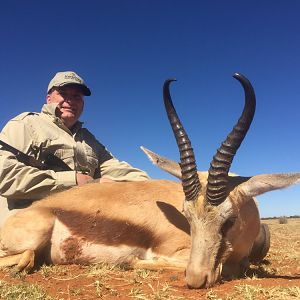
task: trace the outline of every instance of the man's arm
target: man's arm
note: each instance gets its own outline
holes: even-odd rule
[[[76,185],[76,171],[57,172],[50,170],[40,170],[36,167],[28,166],[17,160],[13,154],[0,148],[0,193],[3,197],[18,199],[38,199],[47,195],[52,191],[68,188]],[[33,140],[25,123],[19,120],[11,121],[5,126],[0,135],[0,139],[21,151],[28,154],[32,154],[32,148]]]
[[[100,168],[101,170],[101,174],[103,178],[107,178],[112,180],[121,182],[124,181],[142,181],[149,180],[150,178],[147,173],[137,168],[132,167],[131,165],[124,161],[120,161],[114,157],[110,159],[101,164]]]
[[[150,179],[147,173],[139,169],[132,166],[128,163],[124,161],[120,161],[110,153],[102,143],[90,132],[86,128],[82,128],[78,134],[80,137],[80,139],[84,141],[85,153],[94,153],[95,157],[98,161],[98,167],[95,173],[94,178],[101,178],[99,183],[104,182],[104,179],[114,181],[142,181]]]
[[[47,154],[44,162],[40,161],[8,144],[0,139],[1,150],[4,150],[9,152],[14,155],[17,160],[27,166],[29,166],[40,169],[41,170],[46,170],[67,171],[71,171],[72,169],[62,160],[51,153]]]

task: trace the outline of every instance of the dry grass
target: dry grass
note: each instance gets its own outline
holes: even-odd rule
[[[264,222],[269,225],[271,233],[271,245],[270,250],[267,256],[267,260],[272,261],[272,265],[276,268],[271,270],[278,275],[286,276],[297,273],[300,275],[300,218],[296,219],[289,219],[287,224],[279,224],[277,220],[268,220]]]
[[[284,287],[278,286],[268,287],[264,287],[260,285],[255,286],[246,284],[242,284],[235,287],[234,291],[221,296],[216,293],[212,290],[206,295],[206,299],[213,300],[293,300],[300,299],[300,286]]]
[[[45,290],[41,287],[37,285],[24,283],[12,285],[7,283],[3,281],[0,281],[0,297],[1,299],[10,300],[55,300],[58,298],[54,298],[48,295],[47,294]]]
[[[241,285],[236,287],[236,294],[234,298],[231,299],[243,299],[247,300],[258,299],[282,299],[280,300],[289,299],[300,299],[300,287],[295,286],[289,287],[282,287],[278,286],[266,288],[267,287],[257,286],[245,285]]]

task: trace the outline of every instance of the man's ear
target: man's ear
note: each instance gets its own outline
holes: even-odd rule
[[[273,190],[282,189],[298,183],[300,183],[300,173],[288,173],[290,174],[284,173],[286,174],[264,174],[258,175],[251,177],[246,181],[237,186],[236,189],[243,194],[249,197],[254,197]]]

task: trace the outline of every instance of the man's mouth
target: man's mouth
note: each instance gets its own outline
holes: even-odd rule
[[[75,114],[76,112],[76,110],[71,108],[63,107],[62,106],[61,110],[66,112],[70,112]]]

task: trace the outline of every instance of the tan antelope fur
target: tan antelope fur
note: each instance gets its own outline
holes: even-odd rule
[[[255,96],[250,82],[239,73],[233,76],[241,82],[245,90],[245,108],[237,124],[215,155],[208,172],[197,172],[193,151],[188,138],[177,116],[169,94],[169,85],[172,80],[167,80],[164,85],[164,99],[167,111],[178,145],[181,158],[180,166],[145,149],[150,158],[161,167],[181,179],[182,183],[166,180],[152,180],[140,182],[100,183],[94,182],[59,193],[53,194],[8,218],[1,230],[0,251],[0,266],[15,266],[17,271],[25,270],[29,271],[41,263],[58,264],[88,264],[100,262],[115,264],[127,264],[135,268],[186,270],[186,282],[190,288],[199,288],[213,286],[222,276],[229,277],[239,276],[247,266],[253,244],[258,235],[260,228],[259,213],[253,197],[271,190],[280,189],[299,182],[300,173],[286,174],[269,174],[250,177],[231,176],[228,172],[233,156],[243,139],[252,120],[255,106]],[[252,106],[249,113],[248,105]]]

